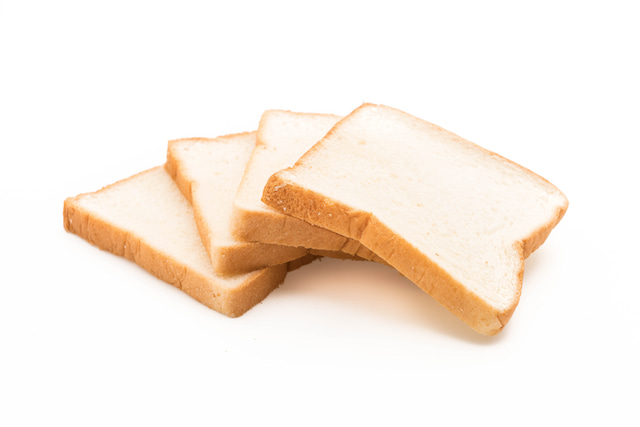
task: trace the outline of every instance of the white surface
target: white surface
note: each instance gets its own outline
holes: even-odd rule
[[[640,138],[639,30],[634,2],[541,2],[522,7],[510,2],[446,2],[447,6],[414,6],[406,3],[290,2],[144,2],[0,1],[0,138],[3,150],[1,174],[3,240],[0,294],[0,425],[357,425],[557,425],[561,424],[638,425],[640,339],[640,285],[637,274],[638,192],[637,146]],[[228,319],[204,307],[129,262],[100,251],[62,229],[63,198],[95,189],[164,161],[167,139],[216,135],[254,129],[264,108],[345,114],[364,101],[388,104],[424,118],[528,167],[556,184],[570,198],[569,212],[544,245],[527,261],[521,302],[505,332],[493,338],[479,336],[390,269],[374,264],[323,260],[291,274],[281,288],[240,319]]]

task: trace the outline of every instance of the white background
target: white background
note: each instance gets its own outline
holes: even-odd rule
[[[0,425],[470,425],[638,425],[640,331],[638,261],[638,144],[640,140],[640,16],[633,2],[483,2],[301,2],[113,1],[109,2],[0,0],[0,100],[2,268],[0,291]],[[322,260],[289,275],[281,287],[241,318],[231,320],[205,307],[131,263],[101,251],[62,229],[63,198],[90,191],[164,162],[167,139],[218,135],[255,129],[265,108],[346,114],[365,101],[390,105],[432,122],[532,169],[558,186],[570,200],[568,213],[546,242],[526,263],[522,299],[508,327],[497,337],[481,337],[392,270],[372,263]]]

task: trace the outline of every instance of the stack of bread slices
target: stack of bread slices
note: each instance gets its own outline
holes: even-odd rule
[[[282,283],[287,273],[322,256],[373,261],[393,267],[478,332],[491,336],[501,331],[510,318],[520,298],[525,258],[540,246],[567,210],[568,200],[555,186],[527,169],[467,141],[446,130],[398,110],[381,105],[363,104],[345,117],[274,110],[264,112],[256,131],[213,138],[194,138],[169,141],[166,165],[150,169],[96,191],[67,199],[64,203],[64,228],[109,252],[131,259],[157,277],[176,286],[200,302],[230,317],[242,315]]]

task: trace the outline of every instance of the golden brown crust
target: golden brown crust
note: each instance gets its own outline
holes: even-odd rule
[[[235,236],[240,240],[254,242],[269,242],[284,245],[290,244],[293,240],[307,248],[330,251],[337,251],[344,250],[351,255],[348,251],[358,247],[361,245],[350,245],[350,239],[323,228],[314,226],[297,218],[284,215],[277,215],[267,212],[257,212],[237,207],[234,211],[234,227]],[[314,233],[309,233],[309,227],[314,227]]]
[[[201,303],[227,316],[238,317],[263,299],[283,282],[287,271],[287,264],[261,270],[250,276],[242,285],[232,289],[217,285],[209,278],[180,263],[171,257],[148,244],[145,240],[130,232],[113,225],[79,206],[77,201],[87,194],[81,195],[64,200],[63,217],[65,230],[77,235],[101,249],[133,261],[156,277],[180,289]],[[100,192],[118,183],[105,187]]]
[[[304,257],[307,253],[307,249],[288,246],[259,243],[241,243],[230,246],[222,246],[218,248],[216,256],[212,258],[214,270],[220,274],[227,275],[231,275],[249,272],[266,267],[283,264],[283,259],[289,261]]]
[[[560,221],[562,219],[568,208],[568,201],[565,197],[565,204],[557,209],[552,219],[547,223],[540,226],[535,232],[523,239],[521,243],[522,245],[523,256],[525,259],[539,247],[542,245],[552,230]]]
[[[283,283],[288,270],[288,264],[283,264],[271,267],[260,270],[251,276],[250,280],[245,281],[242,285],[228,291],[227,296],[223,303],[223,313],[231,317],[238,317],[263,300],[276,288]]]
[[[309,249],[309,254],[314,255],[320,257],[325,257],[344,260],[367,261],[367,260],[356,255],[352,255],[341,251],[333,251],[321,250]]]
[[[190,181],[184,178],[183,174],[178,174],[178,167],[177,162],[175,156],[172,154],[173,150],[173,146],[169,142],[167,154],[167,159],[164,167],[167,172],[173,180],[178,188],[191,205],[192,203],[192,186]]]
[[[321,258],[322,256],[314,254],[309,253],[303,257],[291,261],[287,263],[287,272],[291,272],[296,270],[304,266],[309,264],[314,261]]]

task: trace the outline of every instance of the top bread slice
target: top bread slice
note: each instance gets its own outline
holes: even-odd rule
[[[338,121],[341,117],[328,114],[297,113],[279,110],[268,110],[262,115],[258,129],[257,144],[247,165],[234,202],[232,232],[240,240],[306,247],[324,255],[335,256],[337,254],[324,251],[339,251],[369,260],[382,261],[375,254],[354,240],[296,218],[286,215],[263,203],[261,199],[264,186],[272,174],[291,165],[327,133]]]
[[[162,280],[177,287],[203,304],[230,317],[235,317],[244,313],[264,298],[284,280],[289,265],[285,264],[235,276],[222,276],[214,272],[211,261],[204,248],[195,223],[192,207],[180,192],[163,167],[159,166],[113,184],[93,193],[83,194],[64,200],[64,226],[67,231],[74,233],[100,248],[131,260]],[[296,268],[303,264],[301,259],[290,266]],[[310,258],[302,258],[308,263]]]
[[[401,111],[384,106],[364,104],[342,120],[292,167],[274,174],[264,188],[263,201],[280,211],[360,241],[478,332],[489,336],[500,332],[511,316],[520,298],[525,258],[541,245],[569,207],[566,197],[552,184],[523,167],[467,141],[452,133]]]
[[[184,195],[192,204],[197,225],[204,245],[211,258],[214,270],[221,274],[237,274],[287,262],[306,255],[306,248],[240,241],[231,234],[231,222],[234,199],[247,163],[256,144],[256,131],[214,138],[195,138],[170,141],[168,145],[166,168]]]

